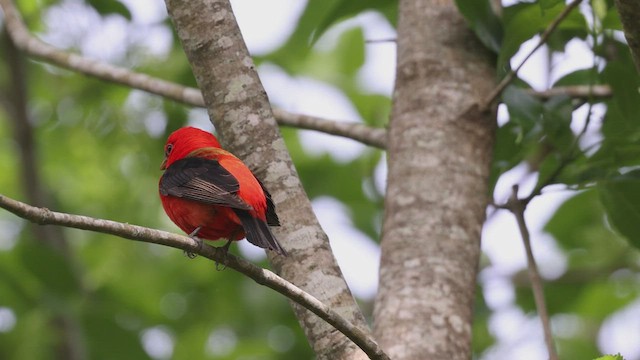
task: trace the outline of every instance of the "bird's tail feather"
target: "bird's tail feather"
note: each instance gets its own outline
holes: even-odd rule
[[[286,256],[287,254],[274,236],[266,222],[250,215],[248,211],[244,210],[234,209],[234,211],[239,218],[245,231],[246,237],[249,242],[259,247],[271,250],[279,254]]]

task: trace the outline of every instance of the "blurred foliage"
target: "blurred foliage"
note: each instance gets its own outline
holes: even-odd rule
[[[77,230],[63,229],[68,249],[61,249],[36,236],[35,226],[0,211],[0,359],[59,359],[72,352],[91,359],[203,359],[312,359],[312,353],[286,299],[231,271],[217,272],[208,260],[188,260],[179,251]],[[562,55],[570,41],[588,41],[598,66],[576,70],[555,81],[552,86],[609,84],[615,93],[610,99],[554,97],[545,101],[530,94],[527,82],[519,78],[504,92],[502,100],[510,118],[498,127],[490,190],[504,173],[523,164],[538,177],[538,187],[555,184],[578,191],[555,212],[545,229],[556,241],[568,264],[563,274],[546,282],[545,288],[550,314],[572,318],[581,328],[557,338],[561,359],[594,358],[601,354],[596,342],[601,324],[613,314],[639,299],[638,277],[640,222],[639,196],[640,134],[640,79],[619,33],[621,26],[611,0],[592,1],[594,11],[572,12],[549,40],[548,48],[552,55]],[[42,188],[50,195],[52,209],[177,231],[163,214],[156,192],[163,141],[171,131],[187,123],[191,108],[37,62],[25,60],[28,103]],[[398,1],[367,1],[309,0],[289,38],[278,49],[255,58],[256,64],[273,64],[290,76],[311,78],[341,90],[367,125],[384,126],[388,120],[392,99],[364,88],[358,78],[367,56],[364,30],[355,24],[341,32],[330,48],[314,46],[333,27],[364,12],[375,11],[395,27]],[[310,198],[330,196],[344,203],[355,227],[376,242],[379,237],[383,196],[375,186],[374,170],[384,158],[379,150],[366,149],[354,160],[342,161],[329,154],[312,154],[302,145],[297,129],[281,129]],[[495,67],[500,76],[510,69],[510,60],[525,41],[544,30],[564,7],[564,1],[542,0],[517,4],[504,8],[500,17],[493,12],[490,0],[456,0],[457,5],[481,41],[499,56]],[[167,18],[154,23],[174,34],[167,54],[153,57],[133,40],[122,45],[128,47],[119,62],[149,74],[194,87],[195,81]],[[28,198],[20,170],[22,163],[10,111],[0,111],[0,192],[23,200]],[[486,303],[480,281],[473,324],[475,357],[481,358],[499,344],[489,324],[496,311]],[[50,10],[67,2],[53,0],[18,1],[30,29],[44,36],[53,31],[45,21]],[[131,26],[136,17],[123,1],[86,1],[84,10],[105,19],[119,17]],[[526,314],[535,314],[531,290],[518,274],[508,279],[516,292],[514,304]],[[580,106],[605,108],[602,118],[591,116],[585,129],[599,128],[597,142],[584,145],[586,135],[573,111]],[[13,91],[8,56],[0,54],[0,100]],[[369,309],[372,299],[359,299]],[[82,40],[72,47],[82,52]],[[73,22],[64,31],[74,33]]]

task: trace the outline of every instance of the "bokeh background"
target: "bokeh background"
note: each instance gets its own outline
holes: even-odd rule
[[[638,81],[612,1],[594,0],[583,4],[522,70],[518,79],[506,92],[498,115],[499,130],[491,191],[497,204],[506,201],[515,182],[525,196],[560,160],[567,145],[579,138],[579,155],[572,167],[530,204],[526,212],[545,288],[555,334],[562,359],[590,359],[602,353],[621,352],[627,360],[640,359],[639,257],[627,232],[620,235],[611,225],[594,182],[634,170],[638,165]],[[212,263],[203,259],[189,260],[178,250],[76,230],[34,226],[0,210],[0,359],[92,358],[97,359],[310,359],[314,357],[285,298],[229,270],[216,272]],[[0,111],[0,193],[26,201],[38,194],[52,209],[180,232],[163,214],[156,190],[164,141],[170,132],[187,124],[214,131],[206,112],[19,56],[6,46],[6,33],[1,32],[0,93],[4,111]],[[351,2],[334,0],[234,0],[233,8],[272,104],[288,111],[383,127],[388,122],[395,71],[396,1]],[[282,134],[347,280],[368,317],[376,290],[386,171],[385,152],[345,139],[311,131],[282,128]],[[17,2],[27,25],[41,39],[60,48],[185,85],[197,86],[161,0],[22,0]],[[474,326],[474,352],[477,359],[542,359],[547,356],[530,289],[523,246],[512,214],[489,207],[482,239],[483,249]],[[499,74],[520,63],[538,40],[538,34],[564,6],[562,1],[504,2],[501,36],[496,51]],[[613,98],[591,96],[581,103],[566,95],[543,101],[530,92],[561,86],[607,84],[618,90]],[[241,242],[232,251],[268,268],[263,251]],[[16,124],[15,108],[26,108],[29,122],[25,128]],[[619,196],[630,201],[640,193],[634,182]],[[495,32],[474,28],[490,47]],[[19,82],[25,86],[26,103],[15,100]],[[25,158],[34,159],[35,174],[25,173]],[[58,243],[45,240],[53,232]],[[16,66],[25,71],[16,77]],[[25,137],[34,141],[25,148]],[[472,12],[469,20],[482,17]]]

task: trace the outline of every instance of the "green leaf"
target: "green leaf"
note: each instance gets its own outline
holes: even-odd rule
[[[611,104],[619,109],[624,120],[627,125],[639,130],[637,117],[640,112],[640,78],[636,71],[628,71],[633,62],[628,54],[628,48],[621,54],[622,58],[618,61],[608,62],[603,74],[604,80],[609,83],[615,96],[611,100]],[[603,130],[606,131],[606,121]]]
[[[539,0],[539,4],[541,9],[544,10],[552,8],[557,5],[564,2],[562,1],[564,0]]]
[[[484,45],[495,53],[499,53],[502,42],[503,34],[502,21],[493,11],[490,0],[455,0],[460,11],[470,24],[470,26]]]
[[[618,30],[622,31],[623,30],[621,22],[619,16],[618,12],[614,8],[610,8],[607,12],[606,16],[602,19],[601,24],[603,28],[603,29]]]
[[[101,14],[104,15],[114,14],[118,14],[124,17],[130,21],[132,17],[128,8],[124,4],[119,1],[113,0],[86,0],[88,4]]]
[[[605,18],[608,12],[607,5],[605,0],[591,0],[591,5],[595,15],[601,20]]]
[[[605,355],[601,357],[599,357],[593,360],[624,360],[624,358],[618,353],[619,354],[611,355]]]
[[[555,81],[552,87],[568,86],[575,85],[590,85],[601,84],[598,72],[591,68],[587,69],[580,69],[567,74]]]
[[[566,154],[573,146],[575,137],[570,127],[573,109],[572,98],[563,95],[550,98],[544,103],[543,107],[542,122],[544,133],[545,141],[552,146],[562,154]]]
[[[510,120],[515,121],[530,128],[541,119],[542,114],[544,110],[543,104],[537,99],[527,93],[522,89],[515,86],[508,86],[503,93],[502,97],[505,104],[508,108],[510,116]]]
[[[328,13],[320,23],[313,34],[312,43],[316,41],[334,24],[345,19],[359,14],[367,10],[375,10],[381,12],[394,25],[397,17],[398,0],[373,0],[361,1],[344,1],[338,2],[334,8]],[[325,0],[312,0],[309,2],[318,1],[327,1]]]
[[[355,75],[365,62],[364,35],[361,27],[356,27],[344,32],[340,38],[336,47],[335,52],[337,56],[337,64],[341,73],[352,76]]]
[[[603,181],[598,184],[598,189],[602,203],[606,211],[608,220],[616,230],[629,241],[629,243],[637,248],[640,248],[640,170],[634,170],[634,171],[607,181]]]

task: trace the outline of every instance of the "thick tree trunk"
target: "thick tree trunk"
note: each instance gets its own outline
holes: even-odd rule
[[[632,53],[637,70],[640,72],[640,22],[638,22],[638,18],[640,15],[640,3],[636,0],[616,0],[615,3],[618,10],[628,44]]]
[[[206,0],[200,1],[166,0],[167,7],[204,97],[209,113],[225,146],[246,162],[265,183],[273,196],[282,225],[279,229],[274,228],[274,232],[289,254],[286,259],[281,256],[271,257],[273,268],[285,278],[314,296],[362,329],[367,329],[366,323],[346,284],[329,246],[328,240],[317,221],[277,127],[268,99],[255,70],[253,62],[244,43],[228,0]],[[365,354],[343,335],[315,315],[299,306],[294,305],[295,312],[318,359],[365,359]]]
[[[469,29],[452,0],[401,0],[398,25],[398,62],[393,112],[389,129],[388,150],[389,170],[383,230],[379,292],[374,305],[374,335],[392,359],[469,359],[472,315],[478,261],[480,254],[480,234],[487,203],[487,187],[494,134],[494,113],[478,113],[474,106],[495,86],[493,66],[487,52]]]

